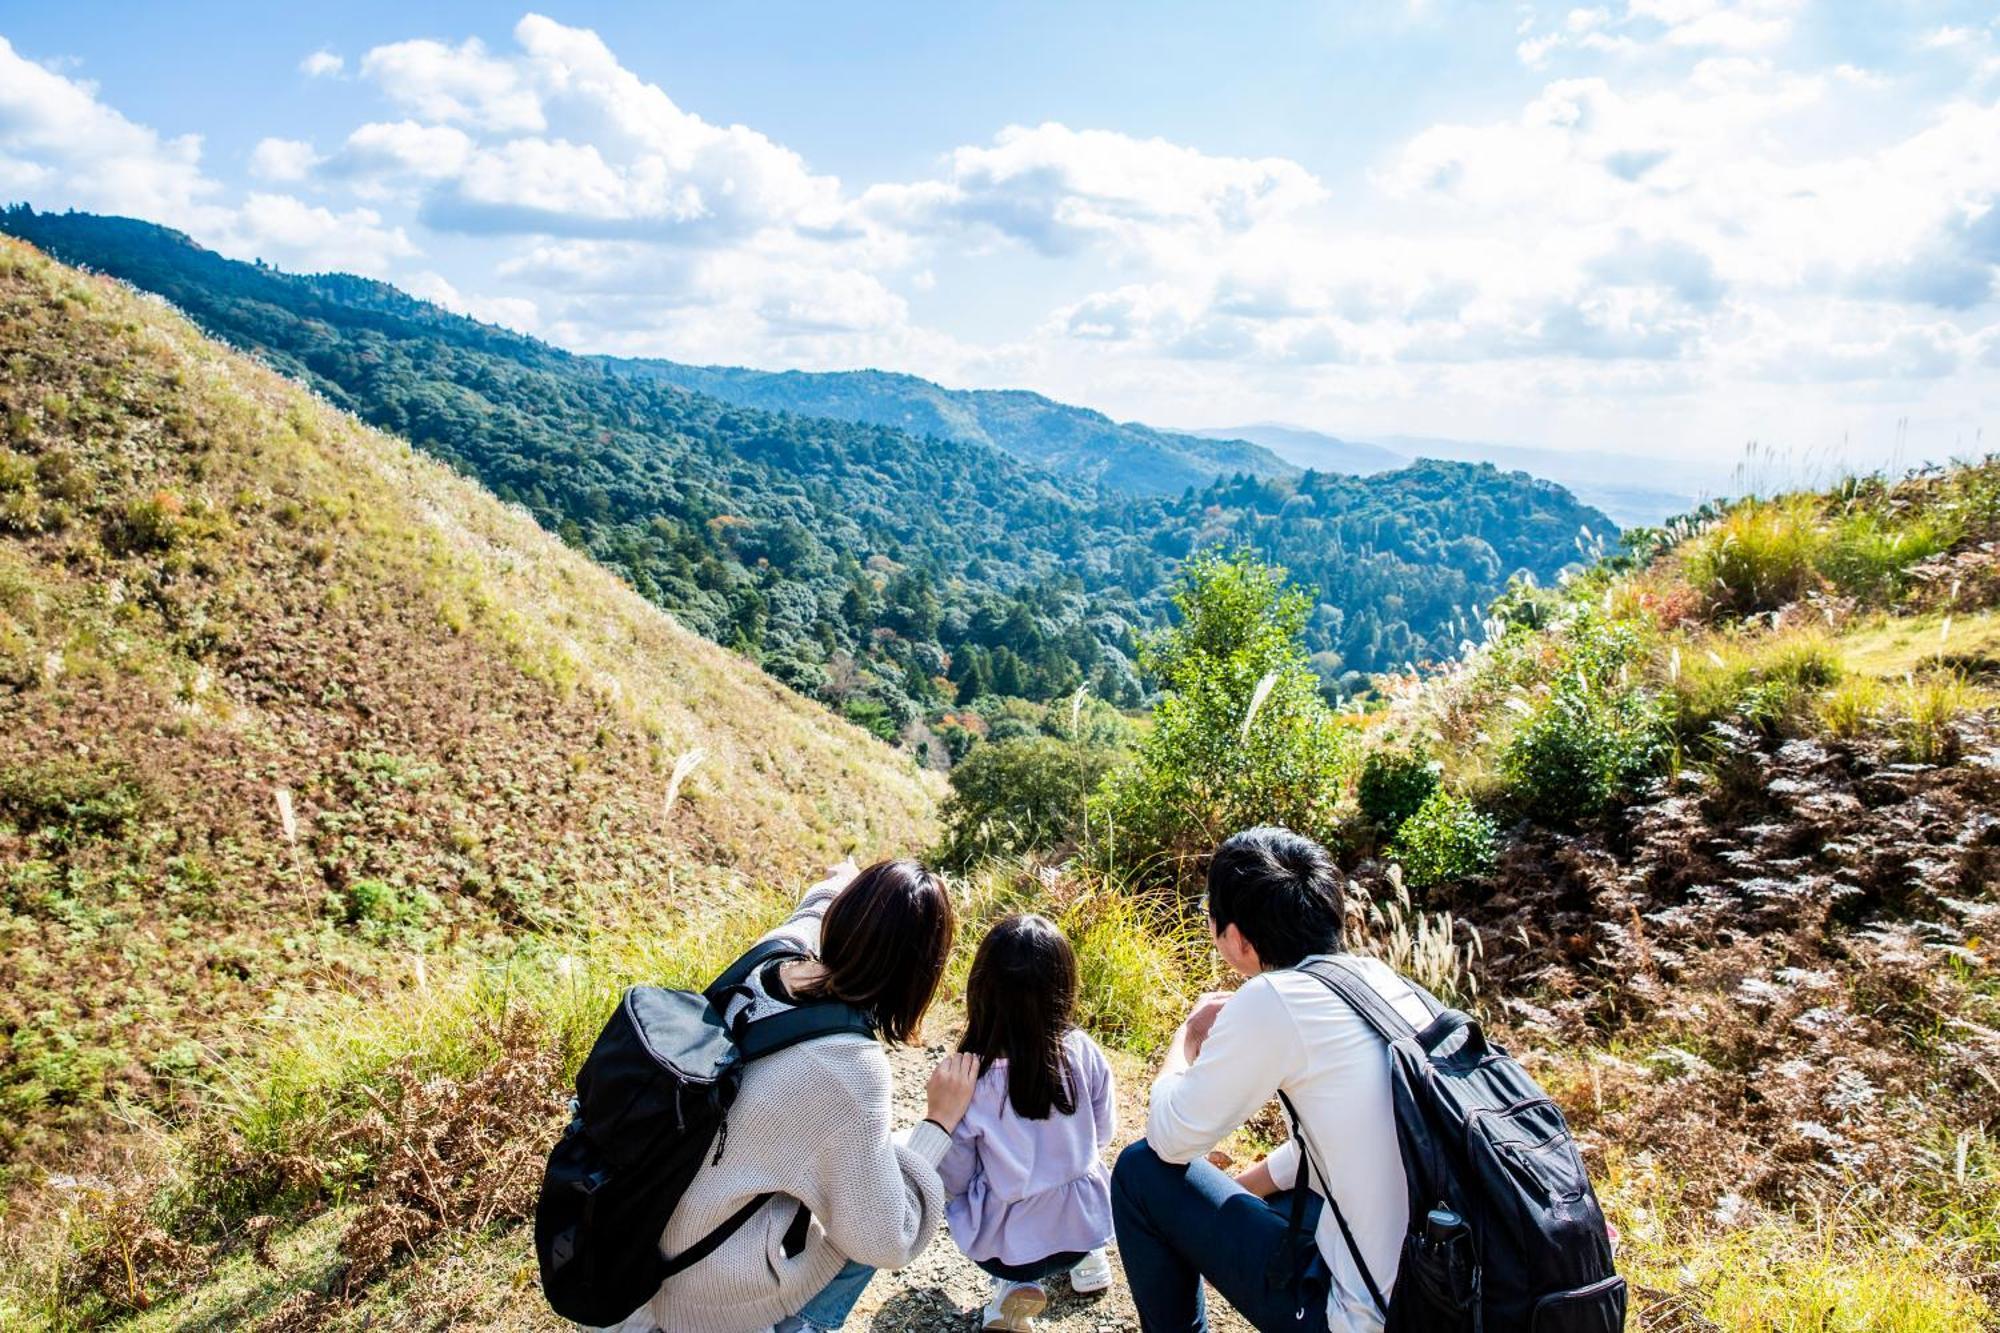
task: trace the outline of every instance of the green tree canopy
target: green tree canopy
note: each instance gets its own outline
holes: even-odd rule
[[[1301,638],[1312,600],[1287,584],[1285,570],[1238,552],[1197,554],[1188,561],[1174,597],[1179,623],[1150,637],[1142,647],[1141,666],[1164,691],[1134,764],[1111,775],[1097,793],[1095,822],[1102,830],[1107,857],[1142,880],[1193,885],[1215,843],[1244,827],[1273,822],[1326,841],[1336,832],[1334,809],[1354,750],[1353,736],[1322,698]]]

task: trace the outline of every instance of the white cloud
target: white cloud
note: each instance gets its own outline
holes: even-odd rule
[[[1925,49],[1946,49],[1965,46],[1981,40],[1983,35],[1975,29],[1961,26],[1941,26],[1926,34],[1919,43]]]
[[[200,220],[217,187],[200,170],[201,140],[197,134],[166,138],[98,101],[94,85],[66,77],[21,56],[0,36],[0,186],[10,198],[30,200],[40,207],[73,207],[133,214],[185,226]]]
[[[452,126],[426,126],[411,120],[367,123],[352,131],[329,165],[330,175],[348,178],[372,193],[382,193],[397,183],[448,179],[462,170],[473,155],[473,140],[464,132]]]
[[[401,281],[403,288],[416,297],[430,301],[456,313],[523,333],[534,333],[542,320],[537,304],[532,299],[516,296],[482,296],[465,294],[443,276],[433,271],[425,270],[406,275]]]
[[[470,38],[456,47],[426,38],[373,47],[361,60],[360,74],[374,81],[395,102],[422,118],[500,132],[543,130],[546,124],[538,96],[524,81],[515,61],[491,56],[479,40]]]
[[[1629,0],[1617,14],[1604,7],[1571,9],[1560,23],[1536,34],[1533,18],[1526,20],[1515,52],[1522,63],[1535,69],[1545,65],[1553,54],[1565,50],[1630,56],[1676,50],[1762,51],[1781,45],[1790,35],[1804,0]]]
[[[412,118],[358,128],[334,166],[342,173],[375,192],[422,181],[418,201],[424,220],[435,228],[475,233],[670,238],[706,243],[746,236],[765,226],[822,226],[836,223],[837,182],[810,174],[798,155],[743,125],[718,126],[679,108],[665,92],[624,68],[596,34],[531,14],[515,26],[517,52],[494,54],[474,39],[455,46],[428,40],[400,42],[368,51],[360,69]]]
[[[343,57],[329,50],[321,49],[310,53],[300,61],[299,70],[310,78],[338,77],[346,66]]]
[[[206,239],[226,253],[243,258],[257,258],[299,271],[345,271],[374,276],[388,275],[396,261],[419,253],[401,227],[385,225],[379,214],[366,208],[337,213],[322,206],[310,205],[290,195],[252,193],[224,224],[210,232]]]
[[[254,177],[275,182],[295,182],[304,180],[321,160],[312,145],[306,141],[269,137],[259,140],[250,157],[249,170]]]
[[[1113,132],[1046,123],[1033,128],[1013,126],[1001,131],[991,146],[956,148],[942,180],[874,188],[861,201],[864,213],[897,226],[925,231],[942,225],[989,230],[1049,254],[1065,254],[1097,241],[1153,247],[1246,230],[1320,203],[1327,191],[1304,167],[1283,158],[1250,159],[1212,156],[1159,138],[1141,140]]]

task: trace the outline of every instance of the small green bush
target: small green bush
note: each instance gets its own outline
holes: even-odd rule
[[[1441,766],[1426,754],[1411,749],[1380,749],[1369,752],[1363,761],[1357,785],[1357,801],[1362,812],[1386,837],[1390,837],[1438,791],[1441,780]]]
[[[144,809],[147,791],[123,766],[58,760],[0,770],[0,819],[24,833],[42,832],[63,841],[85,838],[117,837]]]
[[[1716,610],[1739,616],[1775,609],[1794,601],[1819,584],[1818,560],[1826,542],[1810,499],[1804,496],[1772,501],[1749,501],[1739,505],[1689,544],[1684,569],[1689,582],[1706,595]]]
[[[420,934],[429,916],[440,906],[435,896],[421,889],[410,890],[380,878],[362,878],[352,882],[338,900],[343,922],[359,929],[362,934],[377,941],[408,940]]]
[[[1516,800],[1527,815],[1556,827],[1571,827],[1604,811],[1637,780],[1651,772],[1664,752],[1666,735],[1661,709],[1650,694],[1635,687],[1606,694],[1571,684],[1557,690],[1510,739],[1501,763]]]
[[[1931,512],[1901,516],[1901,522],[1870,509],[1861,509],[1843,516],[1833,526],[1822,564],[1826,574],[1842,592],[1869,601],[1884,602],[1903,590],[1909,581],[1908,571],[1919,562],[1948,549],[1957,538],[1960,526],[1950,516]]]
[[[1355,734],[1324,701],[1301,641],[1312,600],[1287,584],[1285,571],[1240,552],[1199,554],[1187,562],[1174,600],[1180,623],[1152,637],[1141,648],[1141,667],[1165,689],[1132,764],[1111,773],[1092,801],[1092,826],[1107,830],[1101,846],[1108,868],[1133,879],[1191,888],[1209,852],[1227,835],[1254,825],[1276,823],[1328,843],[1341,831],[1337,804],[1357,754]]]
[[[1402,865],[1406,882],[1413,888],[1423,889],[1489,872],[1496,861],[1498,832],[1495,822],[1464,799],[1438,786],[1415,812],[1402,822],[1389,849],[1391,857]]]
[[[1027,736],[983,744],[971,750],[949,773],[952,793],[941,810],[947,833],[935,856],[946,867],[960,870],[986,857],[1046,851],[1081,839],[1086,797],[1118,759],[1115,750],[1071,743],[1044,736]]]
[[[162,490],[143,498],[133,498],[106,521],[104,537],[106,548],[120,555],[161,553],[172,549],[184,535],[185,522],[182,502],[174,493]]]
[[[1823,634],[1810,632],[1742,645],[1719,640],[1701,652],[1686,654],[1673,685],[1673,703],[1677,730],[1689,741],[1705,734],[1718,720],[1735,719],[1775,734],[1806,715],[1821,693],[1839,681],[1844,673],[1839,653]]]

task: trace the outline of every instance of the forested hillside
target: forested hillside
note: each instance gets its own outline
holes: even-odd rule
[[[513,501],[702,634],[747,653],[780,679],[892,737],[984,694],[1050,699],[1087,683],[1100,697],[1135,705],[1145,694],[1133,660],[1138,632],[1167,619],[1167,590],[1178,560],[1207,543],[1245,541],[1320,583],[1308,640],[1327,680],[1453,653],[1473,612],[1519,570],[1546,582],[1575,557],[1579,529],[1609,535],[1614,525],[1557,487],[1486,467],[1435,463],[1367,478],[1227,479],[1182,495],[1127,498],[1080,490],[980,442],[738,407],[451,314],[379,283],[343,275],[300,276],[222,259],[175,232],[127,219],[35,213],[23,206],[0,214],[0,228],[169,299],[211,333],[256,353],[374,425],[401,435]]]
[[[1264,477],[1294,476],[1300,470],[1262,446],[1237,438],[1216,438],[1166,431],[1137,423],[1117,423],[1099,412],[1060,403],[1029,391],[951,390],[915,376],[871,370],[827,373],[769,372],[733,367],[699,367],[652,359],[606,359],[605,364],[622,374],[662,380],[739,405],[888,426],[912,433],[990,444],[1046,471],[1132,495],[1175,494],[1236,473]]]

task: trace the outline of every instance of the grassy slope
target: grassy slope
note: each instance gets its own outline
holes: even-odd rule
[[[671,880],[686,897],[727,898],[764,879],[790,880],[855,848],[865,855],[918,848],[931,836],[936,782],[888,749],[694,634],[476,487],[205,338],[157,302],[2,241],[0,245],[0,1034],[0,1154],[83,1167],[77,1148],[113,1098],[134,1098],[135,1114],[180,1117],[205,1098],[221,1062],[249,1042],[243,1019],[298,1008],[311,993],[408,976],[410,954],[495,956],[517,932],[551,928],[610,903],[656,903]],[[670,816],[664,807],[677,763],[699,750]],[[283,829],[278,790],[291,793],[295,838]]]

